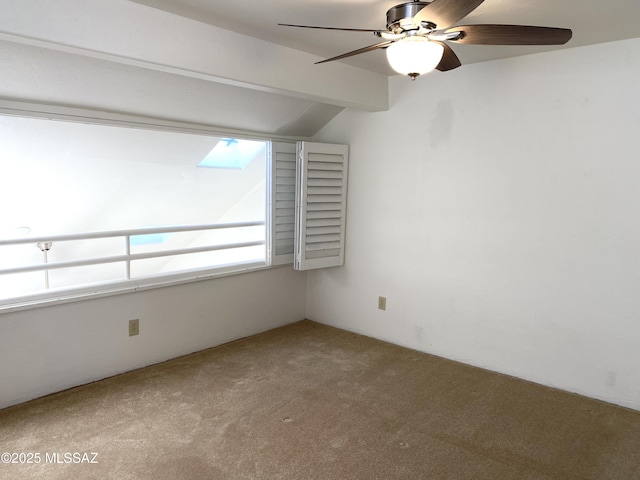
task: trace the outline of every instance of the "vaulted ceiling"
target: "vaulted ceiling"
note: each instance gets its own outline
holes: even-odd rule
[[[282,27],[278,23],[314,25],[348,28],[385,29],[386,11],[395,5],[408,2],[410,0],[278,0],[262,1],[212,0],[132,0],[137,2],[223,28],[310,53],[325,59],[378,42],[372,33],[323,31]],[[459,24],[493,23],[561,27],[573,29],[574,35],[570,43],[564,46],[518,47],[506,47],[467,45],[459,45],[454,48],[464,64],[472,63],[564,48],[569,48],[637,37],[639,33],[640,3],[636,0],[610,0],[606,1],[584,0],[486,0]],[[345,63],[388,75],[396,74],[388,67],[383,52],[378,51],[343,60]],[[322,72],[322,67],[310,67]]]

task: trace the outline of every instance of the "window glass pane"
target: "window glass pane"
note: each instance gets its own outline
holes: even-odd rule
[[[131,269],[132,278],[143,278],[160,274],[167,274],[174,273],[186,270],[194,270],[203,268],[204,265],[214,265],[219,267],[223,267],[240,263],[249,263],[253,258],[256,262],[264,259],[264,246],[257,246],[218,251],[204,252],[184,255],[140,260],[133,262]]]
[[[100,264],[96,265],[50,270],[48,273],[49,289],[56,289],[86,285],[90,285],[117,280],[121,280],[125,278],[125,266],[123,262],[118,263]],[[45,275],[41,271],[40,275]],[[46,292],[46,288],[41,292]]]
[[[174,132],[4,116],[0,116],[0,172],[4,184],[0,192],[0,240],[39,238],[50,236],[148,228],[203,225],[243,222],[266,222],[266,184],[267,142]],[[138,255],[216,245],[266,241],[266,228],[263,223],[259,226],[226,231],[200,230],[185,232],[143,232],[130,237],[130,253]],[[178,256],[134,260],[129,271],[131,277],[265,260],[265,246],[190,254],[181,260]],[[55,241],[47,253],[47,263],[66,262],[127,254],[126,237]],[[127,280],[126,261],[98,266],[51,269],[49,276],[51,289],[98,282]],[[23,245],[0,246],[0,270],[45,263],[44,255],[34,241]],[[21,275],[20,290],[25,295],[43,290],[44,271]],[[7,288],[14,274],[0,274],[0,299],[15,296],[16,288]]]
[[[45,274],[42,272],[30,272],[28,273],[1,275],[0,278],[0,299],[16,297],[23,295],[27,292],[29,293],[45,289]]]

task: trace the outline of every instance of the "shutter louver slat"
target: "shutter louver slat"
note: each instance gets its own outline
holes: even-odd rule
[[[290,232],[294,231],[294,224],[292,223],[277,223],[275,229],[276,229],[276,233],[286,232]]]
[[[337,171],[342,172],[342,165],[336,163],[322,162],[315,162],[308,167],[310,172],[316,171],[314,172],[326,172]]]
[[[281,193],[276,193],[276,201],[294,201],[295,203],[295,193],[291,192],[279,192]]]
[[[341,195],[320,195],[310,194],[308,191],[307,200],[308,203],[334,203],[341,204]]]
[[[319,203],[309,203],[307,206],[307,210],[311,212],[312,211],[330,211],[334,210],[341,211],[341,203],[323,203],[317,202]]]
[[[315,168],[318,164],[325,163],[336,164],[340,165],[341,170],[343,162],[341,158],[332,153],[322,152],[309,152],[312,157],[313,155],[313,164],[310,164],[310,169]],[[327,146],[331,147],[331,144],[316,144],[322,147]],[[312,145],[311,143],[307,143],[307,145]],[[301,143],[306,143],[305,141]]]
[[[275,224],[278,225],[292,225],[296,222],[293,221],[293,219],[292,217],[290,221],[286,216],[281,216],[283,217],[277,218]]]
[[[335,187],[342,188],[342,178],[337,179],[327,178],[310,178],[307,183],[309,188],[314,187]]]
[[[341,230],[340,226],[315,227],[309,227],[308,225],[307,232],[309,234],[317,235],[334,234],[340,234]]]
[[[341,211],[337,210],[333,211],[321,211],[323,210],[317,212],[313,211],[309,212],[308,211],[306,216],[307,220],[311,219],[311,220],[333,219],[338,220],[336,221],[341,222]]]
[[[342,239],[340,234],[309,234],[310,232],[306,235],[306,241],[308,245],[316,243],[334,242],[338,242]]]
[[[324,259],[328,259],[334,257],[340,257],[341,248],[337,248],[333,249],[318,251],[310,251],[306,253],[306,259],[309,260]],[[322,268],[321,266],[317,268]]]
[[[342,187],[315,187],[309,186],[307,191],[308,195],[335,195],[340,197],[342,193]]]
[[[282,210],[291,209],[295,209],[295,201],[281,201],[277,203],[277,209],[284,209]]]
[[[341,226],[340,218],[335,218],[327,218],[315,219],[307,218],[307,228],[314,227]]]
[[[340,245],[339,240],[334,242],[325,242],[314,244],[308,244],[306,247],[306,252],[310,252],[314,251],[317,252],[327,250],[332,250],[339,249]]]
[[[277,177],[276,185],[282,185],[286,186],[287,185],[291,185],[295,187],[295,177]]]
[[[338,179],[342,180],[343,176],[343,171],[309,171],[308,178],[313,179]]]

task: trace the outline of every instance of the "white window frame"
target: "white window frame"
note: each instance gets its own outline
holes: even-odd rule
[[[299,179],[301,166],[299,153],[306,150],[304,145],[321,145],[302,141],[298,138],[266,136],[262,134],[229,129],[213,128],[209,126],[179,122],[167,121],[146,117],[68,107],[30,103],[0,99],[0,115],[6,115],[64,121],[195,134],[260,140],[268,143],[266,178],[267,185],[266,202],[266,221],[265,262],[249,263],[220,267],[212,267],[164,274],[139,280],[125,280],[92,285],[83,285],[21,297],[7,301],[0,300],[0,314],[32,308],[138,291],[256,271],[282,266],[296,265],[297,270],[310,267],[295,262],[294,250],[305,243],[293,229],[300,224],[296,218],[294,227],[287,227],[285,234],[278,235],[277,226],[282,217],[280,207],[284,208],[287,223],[291,225],[292,205],[299,204],[300,189],[298,193],[298,202],[292,201],[291,182],[287,180],[286,196],[278,188],[277,178],[290,177],[292,165],[296,165],[295,188],[300,188]],[[326,263],[312,268],[342,264],[344,260],[344,220],[343,216],[340,263]],[[339,146],[345,154],[345,175],[344,194],[346,199],[346,175],[347,165],[346,146]],[[285,162],[285,171],[278,171],[278,160]],[[287,245],[283,253],[278,253],[278,246]],[[346,200],[341,213],[345,214]],[[301,213],[298,207],[294,214]]]
[[[265,261],[240,263],[227,266],[207,266],[202,268],[166,273],[139,279],[124,279],[92,284],[81,284],[60,289],[53,289],[8,299],[0,299],[0,313],[3,313],[97,297],[149,289],[266,269],[270,267],[269,259],[270,217],[268,209],[265,213]],[[201,125],[167,121],[152,118],[74,108],[4,100],[0,100],[0,115],[4,115],[110,126],[222,137],[243,138],[264,141],[270,146],[273,139],[262,134],[225,129],[219,129]],[[269,186],[270,174],[270,147],[267,151],[266,181]],[[111,234],[135,235],[142,232],[130,231],[105,232]],[[264,204],[269,205],[270,197],[267,192]],[[219,227],[208,225],[198,225],[197,228]],[[62,241],[65,234],[55,238]],[[127,262],[124,255],[121,261]]]

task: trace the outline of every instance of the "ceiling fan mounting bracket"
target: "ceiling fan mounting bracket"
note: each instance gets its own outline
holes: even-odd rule
[[[397,5],[391,8],[387,12],[387,28],[390,32],[397,33],[401,33],[405,31],[417,29],[423,26],[415,23],[413,19],[418,12],[431,3],[431,1],[414,1]],[[435,30],[436,25],[429,22],[425,22],[432,25]]]

